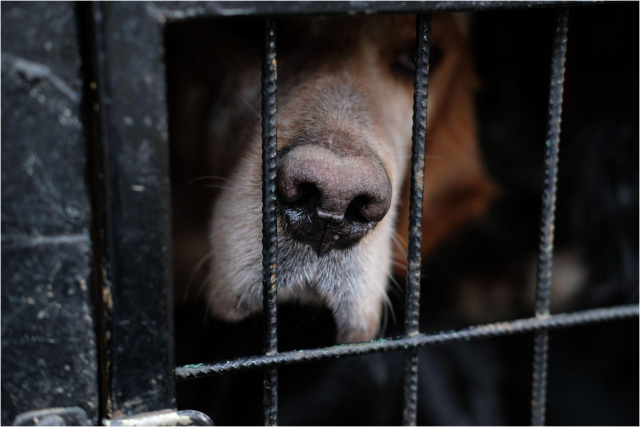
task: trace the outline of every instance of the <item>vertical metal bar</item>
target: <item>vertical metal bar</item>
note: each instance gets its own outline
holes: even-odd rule
[[[130,2],[92,2],[82,20],[88,28],[84,35],[91,52],[86,61],[87,75],[91,76],[86,102],[93,115],[92,154],[91,158],[97,228],[94,246],[97,256],[97,277],[102,297],[98,316],[101,371],[101,409],[104,423],[129,418],[144,413],[176,409],[172,273],[171,206],[169,155],[162,20],[150,13],[147,5]]]
[[[414,102],[411,167],[409,228],[408,251],[408,268],[406,298],[405,329],[407,336],[419,334],[419,311],[421,255],[422,221],[424,174],[424,157],[426,134],[426,123],[430,44],[431,14],[418,14],[416,22],[416,74],[414,86]],[[405,350],[404,369],[404,402],[403,425],[416,425],[417,406],[418,368],[418,349]]]
[[[274,21],[266,21],[265,42],[262,63],[262,142],[263,190],[262,194],[263,218],[263,302],[265,321],[265,335],[264,350],[265,354],[270,355],[277,353],[277,287],[276,278],[277,244],[276,189],[276,168],[277,164],[276,153],[277,119],[276,99],[277,91],[276,38],[275,32],[276,26]],[[265,370],[264,385],[264,397],[265,425],[277,425],[277,368],[273,367]]]
[[[559,10],[554,32],[551,63],[551,75],[545,161],[544,182],[537,274],[536,291],[536,317],[545,317],[549,316],[551,278],[552,274],[555,209],[560,132],[567,37],[567,23],[568,9]],[[532,425],[545,425],[548,339],[548,333],[547,328],[536,332],[534,336],[534,350],[532,396],[532,412],[531,421]]]

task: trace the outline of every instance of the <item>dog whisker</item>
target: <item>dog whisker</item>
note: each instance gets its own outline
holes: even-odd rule
[[[397,238],[403,245],[404,246],[408,245],[407,244],[407,242],[405,238],[396,231],[394,231],[393,234],[393,236]]]
[[[249,102],[243,97],[239,91],[233,88],[230,88],[230,90],[234,92],[246,105],[255,115],[256,117],[261,118],[261,116]]]
[[[231,191],[232,190],[230,187],[219,185],[202,185],[199,187],[206,188],[211,188],[223,190],[227,190]]]
[[[404,256],[406,259],[407,253],[406,246],[406,242],[402,242],[401,238],[396,231],[391,236],[392,240],[399,250]]]
[[[211,250],[210,252],[205,255],[199,262],[196,266],[189,279],[186,285],[183,298],[185,302],[186,301],[188,297],[190,288],[193,281],[198,272],[208,260],[212,257],[213,253]],[[203,281],[203,284],[206,284],[206,281]]]
[[[393,306],[387,294],[385,292],[385,296],[383,299],[384,307],[388,310],[388,314],[390,314],[394,325],[397,324],[397,321],[393,307]],[[386,327],[386,320],[385,322],[385,329]]]
[[[396,279],[395,279],[391,273],[387,273],[387,275],[389,278],[391,282],[400,293],[404,295],[404,290],[399,284]]]

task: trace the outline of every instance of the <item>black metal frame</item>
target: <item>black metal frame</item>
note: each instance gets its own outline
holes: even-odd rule
[[[97,313],[99,333],[101,340],[102,418],[117,419],[175,407],[175,386],[172,378],[175,365],[172,348],[173,344],[170,191],[166,109],[155,106],[165,104],[165,84],[161,25],[145,18],[144,6],[131,3],[97,2],[85,9],[80,5],[80,24],[86,25],[88,62],[85,68],[85,84],[90,86],[85,103],[93,115],[94,134],[90,135],[94,156],[89,162],[93,190],[97,277],[102,303]],[[123,35],[135,33],[135,41]]]
[[[47,65],[73,71],[81,57],[84,69],[75,77],[83,84],[82,99],[54,75],[33,75],[36,66],[16,70],[25,80],[45,79],[79,117],[83,107],[87,157],[85,161],[82,134],[65,134],[54,118],[50,128],[72,143],[78,161],[67,168],[71,173],[53,182],[61,187],[82,180],[77,167],[89,169],[89,189],[81,185],[70,189],[84,209],[76,227],[41,231],[37,221],[27,230],[5,228],[7,203],[3,203],[3,254],[36,245],[47,250],[53,245],[68,245],[72,268],[83,292],[94,287],[96,311],[92,313],[81,293],[65,297],[54,290],[56,297],[64,298],[90,321],[77,331],[85,339],[80,347],[87,378],[72,398],[61,399],[34,384],[30,392],[37,397],[15,409],[25,412],[45,407],[66,406],[69,410],[48,413],[53,418],[77,413],[76,405],[86,412],[89,421],[115,425],[134,422],[141,417],[155,424],[169,424],[184,416],[197,425],[211,423],[207,417],[193,411],[176,412],[175,381],[253,369],[265,369],[264,398],[266,423],[277,425],[277,366],[387,351],[405,351],[405,406],[403,422],[408,425],[416,424],[418,347],[531,332],[535,335],[532,424],[544,424],[548,330],[638,316],[638,304],[555,315],[549,313],[557,165],[567,27],[565,2],[472,2],[182,2],[59,4],[61,18],[75,12],[76,24],[66,37],[76,51],[75,63]],[[277,352],[277,256],[275,216],[276,130],[276,16],[298,15],[367,14],[375,13],[417,13],[417,40],[411,180],[409,244],[405,336],[321,349]],[[445,11],[527,8],[534,7],[561,7],[553,47],[547,147],[535,318],[472,327],[456,331],[431,334],[419,333],[419,315],[421,224],[429,58],[430,13]],[[265,332],[264,355],[221,362],[175,367],[173,343],[170,191],[163,29],[168,22],[207,16],[241,16],[246,15],[266,17],[263,65],[263,247]],[[26,133],[14,123],[3,123],[3,167],[9,138],[19,148]],[[50,350],[32,345],[26,351],[45,358]],[[21,422],[33,422],[35,415],[29,412],[15,419]],[[88,248],[89,234],[85,223],[93,222],[92,248]],[[32,148],[46,154],[55,142]],[[98,370],[92,321],[97,325]],[[3,53],[3,109],[5,103],[5,58]],[[21,177],[3,177],[3,188]],[[5,265],[2,279],[11,282],[10,269]],[[3,306],[6,298],[20,298],[3,289]],[[94,256],[94,274],[91,278],[89,257]],[[13,370],[32,372],[24,363]],[[68,332],[70,326],[61,321],[59,327]],[[92,382],[99,378],[100,393]],[[80,47],[73,40],[80,34]],[[31,51],[17,52],[28,57]],[[6,337],[3,329],[3,353]]]
[[[28,422],[29,416],[19,416],[39,409],[55,407],[72,408],[66,414],[73,414],[71,423],[84,419],[95,424],[98,420],[98,366],[91,291],[92,277],[91,209],[85,178],[86,153],[83,132],[81,61],[77,30],[72,21],[66,26],[56,25],[75,13],[73,3],[35,3],[16,5],[5,1],[2,6],[2,331],[2,425]],[[49,16],[49,25],[42,25],[42,16]],[[60,411],[49,416],[60,418]]]

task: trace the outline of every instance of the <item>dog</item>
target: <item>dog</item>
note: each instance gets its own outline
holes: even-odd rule
[[[296,301],[329,307],[336,323],[339,342],[367,341],[378,334],[390,279],[401,279],[406,270],[406,244],[408,232],[408,197],[416,30],[415,15],[384,15],[380,16],[282,19],[278,23],[277,63],[278,67],[277,184],[278,208],[278,302]],[[177,275],[183,277],[197,269],[197,258],[210,265],[200,293],[207,301],[213,315],[227,321],[239,321],[262,309],[260,55],[262,25],[235,22],[184,30],[183,37],[226,41],[209,45],[204,53],[197,45],[183,50],[173,62],[198,55],[191,67],[168,72],[177,82],[169,94],[172,109],[174,164],[192,165],[174,174],[174,233]],[[468,44],[465,14],[434,14],[432,23],[431,62],[428,103],[422,249],[423,257],[455,229],[481,215],[499,191],[483,166],[477,138],[473,101],[478,85]],[[209,176],[216,187],[211,210],[190,208],[182,191],[185,181]]]

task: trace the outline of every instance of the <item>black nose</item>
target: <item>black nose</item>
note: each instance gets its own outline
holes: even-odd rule
[[[296,147],[278,159],[278,173],[277,184],[281,210],[285,218],[286,230],[294,239],[310,244],[320,256],[335,248],[347,248],[359,242],[388,212],[391,201],[391,184],[387,174],[379,159],[373,155],[361,156],[344,155],[316,145],[309,144]]]

